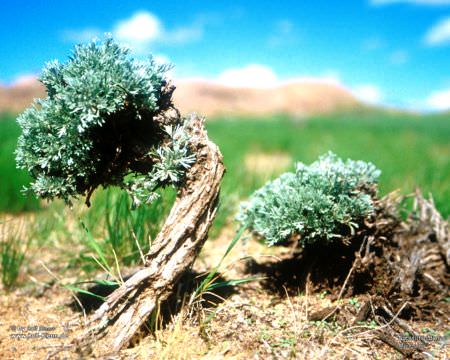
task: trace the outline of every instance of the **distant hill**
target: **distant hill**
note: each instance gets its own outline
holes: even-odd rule
[[[361,103],[347,90],[337,85],[318,82],[306,81],[293,82],[271,88],[233,88],[211,82],[198,80],[191,81],[174,81],[177,88],[174,94],[174,101],[182,113],[197,112],[206,116],[212,116],[228,114],[253,115],[262,115],[274,113],[285,113],[299,116],[331,112],[339,110],[351,109]],[[34,78],[28,78],[8,87],[0,86],[0,112],[18,112],[30,105],[34,98],[45,97],[45,91],[42,85]]]
[[[177,88],[174,94],[175,102],[182,112],[196,112],[209,116],[228,114],[262,115],[273,113],[285,113],[299,116],[332,112],[352,108],[359,105],[359,101],[348,91],[336,85],[317,82],[294,82],[271,88],[233,88],[211,82],[201,81],[181,81],[176,84]]]
[[[0,86],[0,112],[20,112],[31,104],[34,98],[41,98],[46,96],[44,87],[34,78],[28,78],[27,80],[23,80],[11,86]]]

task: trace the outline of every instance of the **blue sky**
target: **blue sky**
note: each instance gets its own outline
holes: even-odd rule
[[[56,58],[64,61],[74,44],[110,32],[119,40],[132,46],[139,57],[150,52],[175,64],[174,78],[205,78],[231,85],[244,86],[270,86],[299,78],[338,83],[366,101],[414,109],[437,110],[450,109],[450,0],[433,0],[287,1],[232,1],[219,0],[151,1],[83,0],[66,2],[50,0],[1,0],[0,5],[0,82],[8,84],[37,73],[45,62]]]

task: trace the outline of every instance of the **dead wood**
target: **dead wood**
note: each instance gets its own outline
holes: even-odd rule
[[[146,265],[114,291],[101,306],[89,319],[86,330],[76,339],[75,343],[81,350],[91,344],[96,355],[112,354],[126,347],[155,309],[170,296],[183,273],[191,266],[205,241],[217,209],[220,185],[224,172],[222,156],[217,146],[209,140],[201,117],[192,117],[190,130],[192,135],[191,148],[196,157],[196,162],[187,172],[185,182],[179,193],[171,211],[162,229],[152,244],[151,249],[145,257]]]

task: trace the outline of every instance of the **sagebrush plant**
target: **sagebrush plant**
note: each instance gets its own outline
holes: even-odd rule
[[[295,235],[300,235],[300,244],[304,245],[318,241],[332,241],[354,231],[360,224],[363,219],[369,217],[374,212],[374,199],[376,195],[377,181],[381,172],[373,164],[363,161],[343,160],[330,152],[308,166],[302,163],[297,163],[295,172],[288,172],[283,174],[278,178],[269,182],[252,194],[248,202],[242,204],[237,218],[245,227],[263,237],[268,245],[272,245],[282,242]]]
[[[99,186],[115,185],[127,190],[132,196],[135,205],[154,200],[157,196],[156,188],[168,185],[178,185],[185,171],[194,161],[189,149],[188,121],[180,117],[178,111],[172,106],[171,97],[174,89],[165,77],[169,66],[157,64],[152,57],[145,61],[139,61],[130,57],[129,50],[108,37],[103,41],[93,41],[87,44],[76,46],[67,63],[51,62],[46,65],[39,79],[45,86],[48,96],[44,99],[39,99],[18,118],[22,131],[16,152],[16,159],[19,167],[28,170],[33,179],[31,189],[39,196],[46,199],[61,198],[67,202],[80,195],[86,195],[88,204],[91,193]]]

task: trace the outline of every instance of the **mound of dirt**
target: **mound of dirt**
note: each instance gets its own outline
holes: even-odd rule
[[[234,88],[207,81],[175,81],[176,89],[174,96],[174,102],[182,113],[196,112],[209,117],[220,115],[266,115],[276,113],[284,113],[296,116],[304,116],[354,108],[361,104],[346,90],[336,85],[316,82],[296,82],[272,88]],[[20,112],[31,104],[34,98],[40,98],[45,97],[45,89],[35,78],[31,77],[10,86],[0,86],[0,112]]]
[[[405,221],[400,219],[399,208],[402,198],[391,194],[378,201],[374,218],[358,230],[349,243],[338,241],[332,244],[317,243],[299,250],[294,242],[293,247],[296,256],[288,255],[282,260],[259,262],[251,259],[247,264],[247,273],[263,275],[267,279],[265,286],[270,292],[293,295],[299,291],[304,291],[308,286],[317,291],[326,291],[337,303],[343,299],[358,296],[364,299],[362,304],[354,304],[357,311],[339,305],[317,309],[308,316],[310,321],[332,321],[343,325],[351,323],[355,325],[372,320],[380,327],[376,333],[378,338],[405,356],[415,356],[420,359],[436,339],[420,335],[412,327],[408,321],[421,322],[432,319],[445,328],[449,324],[450,305],[449,301],[450,291],[450,234],[448,222],[444,220],[436,209],[432,199],[426,200],[418,190],[414,200],[414,209]]]

